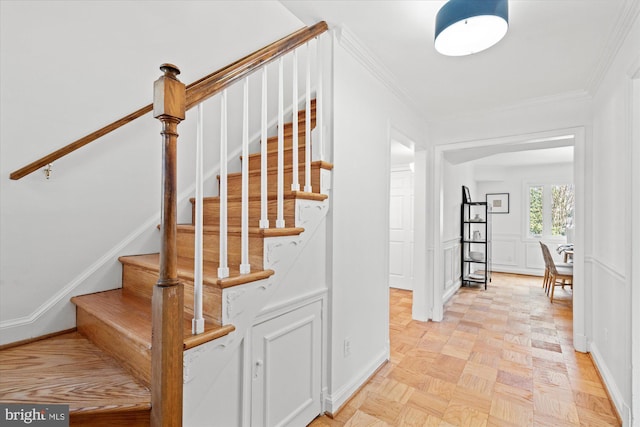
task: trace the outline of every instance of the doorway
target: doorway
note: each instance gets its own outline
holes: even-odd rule
[[[414,216],[413,212],[414,190],[414,154],[413,145],[408,142],[404,143],[392,138],[390,146],[390,188],[389,203],[390,207],[389,220],[389,287],[407,290],[413,290]]]
[[[575,244],[577,248],[584,247],[584,172],[584,157],[585,143],[584,128],[562,129],[532,134],[448,144],[434,147],[433,186],[430,193],[432,205],[436,207],[431,225],[434,238],[432,289],[433,301],[433,310],[432,319],[438,321],[443,319],[444,297],[444,259],[443,248],[444,230],[443,219],[446,214],[443,204],[443,198],[445,158],[451,159],[457,156],[478,157],[505,152],[512,152],[546,148],[559,145],[558,141],[571,137],[574,141],[574,181],[576,198],[575,209],[576,226],[575,231]],[[574,258],[574,274],[575,282],[573,300],[574,346],[578,351],[587,352],[586,325],[586,286],[589,286],[584,277],[584,252],[577,251]]]

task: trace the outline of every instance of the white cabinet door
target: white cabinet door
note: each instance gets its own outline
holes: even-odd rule
[[[390,236],[389,259],[389,283],[390,287],[413,290],[413,216],[413,173],[409,170],[391,171],[390,196]]]
[[[318,301],[254,326],[252,332],[252,396],[251,425],[255,427],[290,426],[305,426],[321,412],[320,392],[321,386],[320,354],[321,350],[321,302]]]

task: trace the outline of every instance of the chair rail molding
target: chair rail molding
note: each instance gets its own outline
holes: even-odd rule
[[[585,256],[585,263],[599,268],[603,270],[618,281],[625,284],[628,280],[627,274],[620,273],[621,269],[605,261],[603,261],[593,256]]]

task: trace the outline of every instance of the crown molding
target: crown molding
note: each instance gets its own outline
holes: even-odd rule
[[[592,95],[596,93],[603,81],[606,74],[623,44],[640,12],[640,1],[636,0],[625,0],[620,13],[608,40],[603,54],[600,59],[591,78],[587,87],[588,92]]]
[[[564,102],[591,102],[592,96],[587,90],[575,90],[556,94],[526,99],[511,104],[503,105],[493,108],[476,110],[459,113],[450,114],[432,117],[427,123],[444,122],[454,120],[469,119],[497,114],[520,109],[549,104],[554,104]]]
[[[423,117],[426,115],[419,106],[402,88],[394,74],[388,68],[383,65],[382,61],[375,56],[353,33],[343,26],[333,28],[336,39],[341,46],[357,60],[375,77],[382,83],[403,103],[417,112],[419,116]]]

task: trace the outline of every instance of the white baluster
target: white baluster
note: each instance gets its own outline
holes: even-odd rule
[[[203,103],[198,104],[196,151],[196,176],[195,199],[195,221],[194,276],[194,317],[192,320],[192,334],[199,334],[204,332],[203,303],[203,285],[202,281],[203,257]]]
[[[298,118],[298,69],[297,50],[294,50],[293,55],[293,79],[292,96],[293,100],[292,109],[293,113],[292,128],[292,178],[291,191],[300,191],[298,171]]]
[[[316,39],[316,51],[317,73],[316,96],[316,118],[317,134],[318,138],[315,142],[317,145],[317,153],[318,155],[317,160],[324,160],[323,135],[323,113],[322,115],[323,107],[323,54],[321,38],[319,35]]]
[[[268,146],[267,125],[267,68],[265,65],[262,70],[262,94],[261,117],[261,217],[259,225],[261,229],[269,229],[268,211],[267,164],[267,150]]]
[[[283,67],[283,58],[280,56],[279,63],[279,73],[278,78],[279,82],[278,105],[278,138],[277,161],[277,209],[276,228],[284,228],[285,224],[284,219],[284,102]]]
[[[249,252],[248,246],[249,242],[248,236],[249,188],[248,179],[249,175],[249,137],[248,133],[249,123],[249,81],[247,76],[244,80],[243,118],[242,151],[242,180],[241,215],[241,255],[240,274],[246,274],[250,273]]]
[[[220,259],[218,271],[218,277],[222,279],[229,276],[227,249],[227,159],[227,92],[225,88],[222,93],[221,98],[221,130],[220,153],[220,218]]]
[[[312,192],[311,179],[311,89],[310,91],[311,84],[310,79],[311,69],[310,65],[311,51],[310,43],[308,41],[307,46],[306,79],[306,90],[305,113],[305,181],[304,192]]]

